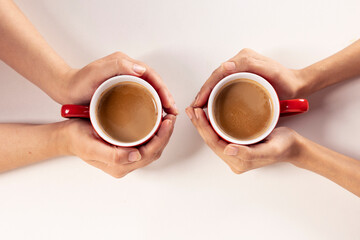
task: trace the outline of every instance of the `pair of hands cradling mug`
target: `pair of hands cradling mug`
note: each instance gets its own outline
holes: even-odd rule
[[[282,66],[268,59],[273,65],[273,68],[269,68],[268,63],[263,66],[248,62],[241,62],[243,56],[253,55],[264,60],[264,58],[253,51],[247,50],[241,52],[231,61],[225,63],[211,75],[209,79],[204,85],[191,106],[185,110],[207,144],[222,158],[228,163],[232,170],[237,173],[243,172],[253,168],[269,164],[271,161],[263,152],[264,145],[268,146],[268,141],[275,137],[279,139],[284,138],[288,135],[291,135],[291,130],[280,128],[274,130],[280,113],[291,114],[303,112],[307,111],[308,107],[307,101],[303,99],[299,99],[286,101],[279,101],[277,94],[280,98],[287,97],[295,97],[290,88],[285,86],[279,82],[279,77],[283,79],[282,81],[287,82],[286,75],[280,75],[276,67],[281,68]],[[128,161],[119,161],[119,165],[132,165],[142,162],[141,157],[144,149],[153,146],[162,134],[163,129],[159,125],[170,125],[167,120],[170,119],[172,124],[175,119],[176,111],[171,113],[174,109],[170,108],[170,113],[165,118],[161,124],[162,110],[161,102],[165,102],[165,111],[169,111],[166,107],[167,94],[164,99],[163,89],[158,86],[155,82],[145,78],[143,79],[124,75],[112,78],[106,81],[96,89],[89,106],[64,105],[62,109],[62,117],[77,117],[90,118],[93,127],[99,137],[115,147],[120,147],[129,153]],[[217,94],[223,90],[225,84],[238,79],[249,79],[256,82],[262,86],[268,94],[271,107],[271,118],[264,132],[257,136],[246,140],[237,139],[228,135],[222,131],[216,121],[212,112],[214,99]],[[155,100],[154,104],[159,111],[156,112],[156,121],[145,135],[133,141],[122,141],[117,139],[107,132],[99,121],[99,114],[97,114],[101,101],[109,90],[113,88],[121,82],[135,82],[146,88],[151,94]],[[110,170],[117,164],[116,162],[102,169],[107,172],[116,177],[121,177],[130,171],[115,171]],[[269,160],[255,161],[251,161],[249,151],[244,149],[251,149],[253,153],[261,154]],[[209,121],[202,109],[207,101],[209,104]],[[247,165],[242,163],[240,168],[234,159],[241,158],[242,162],[255,162]],[[152,160],[159,158],[161,153],[167,142],[162,147],[162,148]],[[116,122],[112,122],[116,125],[126,124],[124,121]],[[275,145],[279,144],[285,147],[281,142],[273,140]],[[248,160],[242,156],[239,157],[239,153],[248,156]],[[289,70],[282,68],[287,71],[281,73],[292,74]],[[131,116],[134,117],[143,118],[141,114]],[[268,137],[264,143],[259,143],[262,139]],[[130,155],[138,154],[135,158],[131,158]],[[270,81],[277,78],[277,82]],[[121,111],[121,106],[118,106],[118,110]],[[255,143],[259,144],[244,146]],[[280,76],[275,76],[276,72]],[[135,112],[133,108],[130,112]],[[266,80],[260,76],[266,77]],[[246,71],[251,73],[243,73]],[[150,161],[146,161],[147,165]],[[273,132],[269,137],[268,135]]]
[[[158,130],[154,136],[147,143],[137,147],[119,147],[108,143],[102,140],[94,130],[93,126],[86,119],[76,118],[64,122],[63,130],[59,133],[62,137],[64,144],[62,152],[71,155],[75,155],[79,157],[89,164],[104,171],[114,177],[121,178],[133,170],[144,167],[160,157],[172,134],[178,111],[172,96],[160,77],[152,68],[141,62],[133,59],[121,52],[117,52],[93,62],[81,69],[67,74],[73,78],[71,90],[70,102],[74,104],[84,104],[89,103],[94,93],[105,80],[118,75],[130,75],[141,78],[150,84],[156,91],[160,98],[162,106],[166,114],[163,118]],[[66,103],[64,100],[60,102]]]
[[[237,55],[225,62],[213,72],[209,78],[202,87],[192,103],[185,111],[205,142],[231,169],[235,173],[239,174],[247,171],[279,162],[285,161],[294,162],[298,153],[299,140],[299,135],[294,131],[285,127],[274,128],[270,135],[264,134],[265,139],[260,142],[250,145],[243,145],[235,144],[225,140],[217,134],[209,122],[203,108],[207,107],[207,103],[212,91],[221,80],[232,74],[240,72],[249,72],[265,78],[272,86],[275,90],[280,100],[298,98],[307,96],[305,85],[301,80],[300,71],[286,68],[277,62],[271,59],[261,55],[250,49],[243,49]],[[300,106],[297,104],[295,111],[302,112],[306,111],[308,107],[307,101],[300,101]],[[256,140],[260,141],[262,138]]]

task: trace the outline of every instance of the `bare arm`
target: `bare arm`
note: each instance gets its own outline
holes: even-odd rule
[[[360,197],[360,161],[346,156],[331,150],[322,146],[302,137],[298,136],[298,140],[300,143],[302,154],[301,154],[291,162],[298,167],[306,169],[321,175],[327,178]]]
[[[1,135],[0,144],[0,173],[6,171],[38,162],[54,157],[64,155],[73,155],[79,157],[89,164],[117,178],[122,177],[134,170],[145,166],[158,159],[168,142],[172,133],[176,119],[174,115],[168,114],[164,119],[155,137],[151,139],[148,143],[137,148],[123,148],[110,145],[101,140],[94,131],[88,120],[74,119],[56,123],[43,125],[21,124],[0,124],[0,131]]]
[[[203,110],[204,109],[188,107],[186,112],[201,136],[210,148],[230,167],[232,171],[238,174],[254,169],[262,167],[278,162],[288,162],[293,164],[298,167],[306,169],[319,174],[329,179],[360,197],[360,161],[348,157],[321,146],[301,136],[291,129],[283,127],[276,128],[265,141],[254,145],[245,146],[228,143],[219,138],[210,125]]]
[[[241,173],[277,162],[287,161],[297,166],[317,173],[331,180],[360,197],[360,161],[348,157],[316,144],[287,128],[277,128],[264,142],[249,146],[229,144],[220,139],[209,124],[202,108],[206,103],[212,89],[222,78],[233,73],[245,71],[254,73],[264,77],[273,85],[281,99],[305,97],[323,88],[360,75],[360,39],[350,46],[327,58],[300,70],[289,69],[277,62],[250,49],[243,49],[237,55],[225,62],[213,72],[200,90],[194,101],[186,112],[201,136],[213,151],[228,164],[235,173]]]
[[[301,87],[298,92],[298,95],[302,96],[306,96],[328,86],[332,85],[337,83],[360,75],[360,40],[357,41],[344,49],[331,56],[327,58],[298,71],[301,79],[303,83]]]
[[[140,61],[133,59],[121,52],[117,52],[97,60],[80,69],[71,68],[47,43],[31,23],[11,0],[0,0],[0,58],[19,73],[39,87],[53,99],[61,104],[85,104],[90,102],[91,97],[98,86],[107,79],[117,75],[126,74],[140,77],[147,81],[157,90],[165,109],[168,113],[177,114],[178,111],[175,106],[175,102],[171,94],[159,75],[150,67]]]
[[[66,88],[61,84],[65,84],[64,75],[71,69],[65,62],[47,43],[31,23],[14,3],[10,0],[0,0],[0,59],[26,78],[39,87],[50,96],[58,102],[62,102],[66,94],[62,91],[58,91]]]
[[[58,136],[58,131],[63,123],[57,123],[53,124],[44,125],[22,124],[0,124],[0,132],[2,137],[0,139],[0,151],[1,155],[0,162],[0,172],[2,172],[22,166],[48,159],[63,154],[62,150],[59,145]]]
[[[316,63],[302,69],[296,70],[287,68],[277,62],[250,49],[243,49],[236,55],[220,65],[211,75],[207,81],[203,85],[191,106],[196,107],[203,107],[206,103],[212,89],[222,78],[233,73],[240,72],[251,72],[259,75],[267,79],[273,86],[281,99],[289,99],[293,98],[306,97],[321,89],[331,85],[360,75],[360,39],[356,42],[335,54]]]
[[[9,65],[26,78],[39,87],[60,104],[88,104],[96,88],[103,82],[113,76],[126,74],[140,77],[151,84],[158,92],[164,108],[167,113],[155,137],[146,144],[136,148],[123,148],[111,146],[100,139],[95,133],[89,121],[79,120],[70,120],[59,123],[44,125],[18,124],[0,124],[0,172],[5,171],[37,162],[59,155],[75,155],[81,158],[87,163],[100,169],[115,177],[121,177],[138,168],[145,166],[158,158],[167,144],[172,133],[176,118],[177,111],[174,100],[160,76],[151,68],[145,64],[132,58],[121,52],[116,52],[91,63],[81,69],[70,68],[45,41],[34,27],[11,0],[0,0],[0,59]]]

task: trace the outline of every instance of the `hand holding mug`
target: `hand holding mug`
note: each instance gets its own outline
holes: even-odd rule
[[[292,75],[292,72],[273,61],[269,61],[265,64],[265,58],[250,50],[243,50],[231,61],[225,63],[213,73],[203,86],[191,106],[185,110],[193,123],[204,140],[214,152],[228,163],[234,172],[242,172],[272,163],[276,158],[268,157],[272,154],[276,154],[270,150],[276,146],[272,144],[263,145],[262,140],[268,141],[277,135],[277,131],[286,132],[286,130],[276,130],[275,127],[280,115],[292,115],[308,111],[308,103],[305,99],[279,100],[279,94],[283,98],[286,96],[295,96],[297,91],[297,85],[289,83],[285,84],[281,83],[284,77]],[[258,75],[248,72],[238,72],[243,70],[260,72],[264,76],[271,77],[282,80],[273,81],[265,79]],[[245,160],[240,165],[252,166],[239,168],[234,162],[234,157]],[[263,164],[259,162],[253,165],[247,162],[253,159],[262,159],[258,156],[263,156],[266,160],[261,160]],[[207,102],[209,122],[202,108]],[[269,151],[263,151],[257,146],[266,146]],[[279,73],[279,67],[285,75],[280,77],[275,73]],[[272,65],[274,69],[266,69]],[[242,145],[256,144],[249,146]],[[277,91],[273,88],[277,86]],[[288,147],[292,147],[291,143]]]
[[[76,155],[80,157],[86,162],[106,172],[115,177],[121,177],[136,169],[147,165],[153,161],[159,158],[163,150],[168,142],[173,130],[176,118],[174,114],[168,114],[163,118],[163,111],[162,104],[158,95],[154,88],[147,82],[142,79],[128,75],[120,75],[112,78],[102,83],[96,90],[91,99],[90,106],[80,105],[64,105],[61,112],[63,117],[73,117],[90,118],[91,124],[87,121],[83,120],[70,120],[66,131],[69,136],[68,147],[70,154]]]
[[[301,143],[301,137],[294,131],[288,128],[284,127],[275,128],[269,136],[262,142],[252,145],[241,145],[229,143],[220,138],[209,123],[203,109],[188,107],[186,112],[194,125],[205,142],[231,169],[235,174],[240,174],[250,170],[285,161],[294,163],[299,159],[299,155],[303,146]]]
[[[164,108],[167,113],[177,114],[177,111],[173,97],[161,78],[152,68],[141,62],[133,59],[121,52],[115,52],[115,53],[95,61],[80,69],[70,69],[64,76],[59,88],[55,89],[54,97],[60,104],[88,104],[96,89],[106,80],[117,75],[131,75],[140,77],[150,83],[158,93],[162,102]]]
[[[115,177],[121,177],[136,169],[147,165],[160,157],[162,152],[167,144],[172,133],[176,119],[177,110],[173,99],[169,91],[156,72],[143,63],[136,61],[121,53],[115,53],[102,59],[96,61],[79,70],[74,70],[68,74],[69,94],[67,95],[68,103],[84,104],[88,104],[93,97],[95,92],[105,80],[116,75],[124,75],[124,74],[141,77],[155,91],[158,98],[158,105],[160,117],[163,109],[168,113],[162,120],[156,122],[156,128],[151,134],[134,145],[129,145],[125,147],[116,146],[107,141],[104,133],[100,138],[94,127],[87,121],[78,119],[66,121],[67,123],[64,132],[67,137],[68,149],[67,153],[78,156],[88,163],[106,172]],[[81,111],[81,118],[86,114],[86,106]],[[145,141],[148,142],[143,145],[135,147],[141,144]],[[89,110],[87,113],[89,118]]]
[[[63,122],[63,126],[59,133],[62,140],[62,153],[66,155],[74,155],[79,157],[89,164],[104,171],[105,172],[116,178],[120,178],[137,169],[145,166],[156,160],[160,157],[172,134],[176,118],[173,114],[168,114],[163,120],[157,133],[147,144],[137,148],[130,148],[118,147],[107,143],[100,138],[96,133],[88,120],[78,119],[72,119]]]
[[[191,107],[203,107],[206,103],[212,90],[219,81],[231,74],[238,72],[248,72],[256,74],[264,78],[269,81],[276,91],[280,99],[289,99],[301,97],[305,97],[309,94],[303,89],[305,88],[300,71],[289,69],[277,62],[250,49],[243,49],[235,56],[224,63],[214,71],[202,87],[196,97]]]

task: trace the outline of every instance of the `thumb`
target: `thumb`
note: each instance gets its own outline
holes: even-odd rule
[[[243,160],[250,160],[266,158],[273,154],[273,150],[267,141],[266,143],[259,143],[254,145],[246,146],[234,144],[229,144],[225,147],[224,152],[225,155],[231,156],[235,156]]]
[[[111,57],[109,56],[89,64],[87,68],[90,74],[94,79],[100,83],[112,77],[119,75],[131,75],[141,77],[146,71],[146,67],[127,59],[118,57]]]
[[[224,69],[230,74],[236,72],[250,72],[264,77],[267,78],[269,74],[269,66],[267,66],[266,62],[257,58],[253,56],[244,56],[239,59],[234,59],[229,61],[222,64],[223,69]],[[230,65],[230,64],[236,65],[231,68],[227,67],[232,65]]]
[[[224,149],[224,154],[230,156],[236,156],[242,159],[247,155],[249,155],[250,151],[249,147],[241,145],[235,144],[228,144]]]
[[[105,163],[109,165],[126,164],[134,162],[141,160],[141,155],[137,148],[126,148],[110,145],[106,143],[101,140],[95,140],[98,142],[91,147],[90,154],[90,159],[99,161]]]

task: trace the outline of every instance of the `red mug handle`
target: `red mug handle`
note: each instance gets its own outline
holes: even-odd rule
[[[298,114],[302,113],[307,112],[309,108],[309,104],[307,100],[305,99],[293,99],[289,100],[281,100],[280,103],[280,116],[289,116]]]
[[[61,109],[61,116],[65,118],[75,118],[73,117],[80,118],[90,118],[89,110],[89,106],[79,105],[63,105]]]

